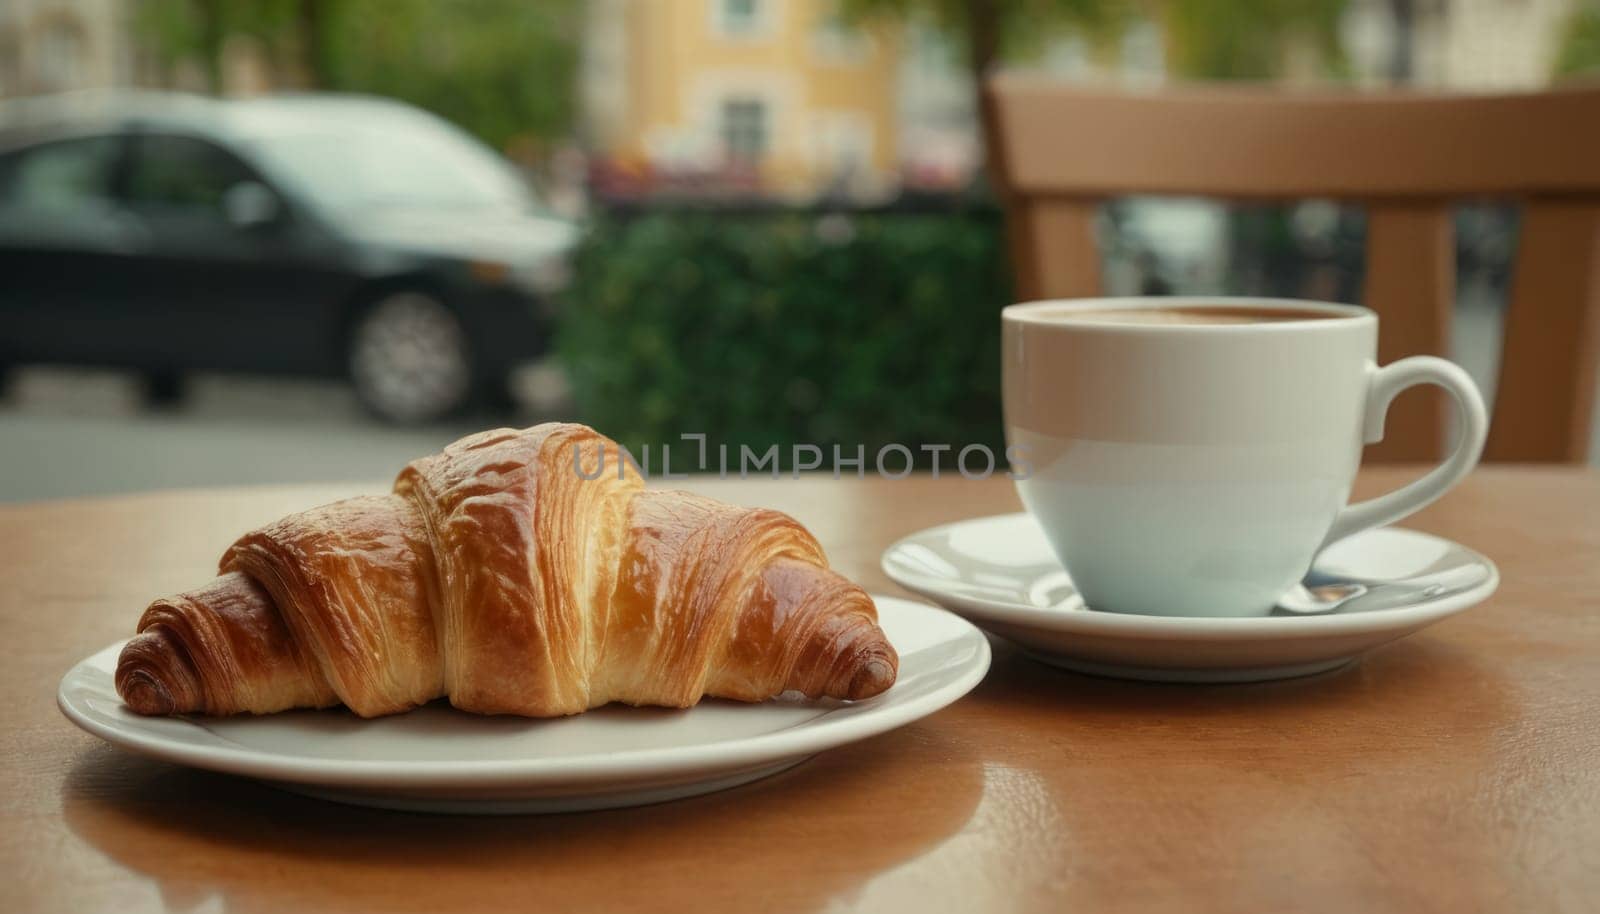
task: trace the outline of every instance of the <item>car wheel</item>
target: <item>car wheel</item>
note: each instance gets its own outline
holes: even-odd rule
[[[424,293],[409,291],[387,296],[373,304],[358,319],[351,333],[348,354],[350,375],[358,396],[369,409],[386,420],[402,423],[420,423],[442,418],[460,409],[470,397],[474,372],[465,330],[456,314],[439,300]]]

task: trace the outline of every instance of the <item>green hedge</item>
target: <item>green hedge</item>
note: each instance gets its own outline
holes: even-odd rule
[[[582,418],[630,448],[648,444],[654,453],[683,433],[706,433],[709,444],[748,445],[760,452],[777,443],[786,457],[798,442],[831,447],[865,445],[870,459],[884,443],[902,443],[916,451],[923,444],[985,444],[1001,454],[998,310],[1011,299],[998,214],[991,210],[969,212],[860,214],[667,212],[599,219],[577,257],[576,277],[558,341]],[[693,444],[674,448],[674,471],[694,457]]]

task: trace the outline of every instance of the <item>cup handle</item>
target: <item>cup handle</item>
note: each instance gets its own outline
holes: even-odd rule
[[[1485,407],[1477,387],[1466,372],[1450,361],[1426,355],[1404,358],[1374,371],[1370,377],[1364,422],[1364,440],[1368,445],[1382,440],[1388,407],[1399,393],[1418,384],[1435,384],[1450,393],[1456,403],[1459,428],[1457,445],[1447,459],[1424,476],[1395,491],[1343,508],[1319,549],[1362,530],[1394,522],[1430,504],[1462,478],[1478,463],[1486,438],[1488,423]]]

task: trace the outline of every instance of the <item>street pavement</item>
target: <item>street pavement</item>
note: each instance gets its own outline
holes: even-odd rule
[[[32,368],[19,370],[0,406],[0,503],[170,488],[322,481],[387,482],[409,460],[434,452],[460,436],[486,427],[532,424],[569,413],[562,396],[535,398],[510,412],[469,415],[447,423],[414,428],[391,427],[366,415],[347,386],[336,382],[203,376],[189,379],[183,399],[173,407],[153,408],[145,404],[136,378],[109,372]]]

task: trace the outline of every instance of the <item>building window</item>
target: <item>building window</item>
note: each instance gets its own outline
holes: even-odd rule
[[[53,19],[43,26],[37,40],[36,71],[33,75],[36,89],[40,91],[61,91],[83,87],[84,79],[85,32],[76,20],[64,16]]]
[[[863,63],[869,58],[872,50],[872,42],[868,36],[848,23],[837,12],[821,17],[812,37],[813,52],[823,63],[849,65]]]
[[[769,128],[767,105],[760,99],[726,99],[721,106],[719,131],[725,156],[730,163],[750,165],[759,163],[768,148]]]
[[[771,0],[712,0],[713,16],[715,31],[724,36],[738,38],[748,38],[759,37],[768,31]]]
[[[874,133],[871,120],[859,112],[839,111],[824,111],[812,114],[809,140],[816,172],[830,194],[848,196],[858,189],[861,183],[871,179],[873,169]]]
[[[1124,82],[1145,85],[1158,84],[1164,75],[1164,41],[1159,25],[1149,22],[1138,22],[1123,34],[1121,44],[1121,69]]]
[[[17,36],[9,30],[0,29],[0,98],[12,95],[23,94],[22,81],[21,44]]]

